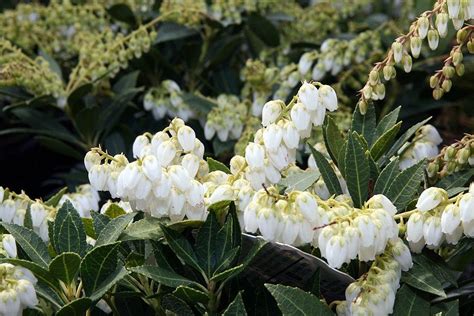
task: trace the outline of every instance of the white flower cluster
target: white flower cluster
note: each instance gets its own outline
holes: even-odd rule
[[[346,289],[345,295],[347,300],[337,306],[337,314],[350,316],[355,315],[388,315],[393,313],[396,292],[400,285],[401,271],[407,271],[413,266],[411,255],[408,247],[398,238],[393,241],[390,241],[387,246],[387,250],[381,255],[377,257],[368,272],[355,282],[350,284]]]
[[[38,281],[30,271],[22,267],[12,265],[8,263],[0,263],[0,315],[22,315],[24,309],[29,308],[34,308],[38,303],[38,299],[34,287]]]
[[[334,170],[337,177],[342,190],[343,194],[350,196],[348,189],[347,184],[341,173],[337,167],[333,162],[324,144],[325,143],[315,143],[314,148],[325,156],[329,161]],[[310,187],[316,195],[317,194],[320,198],[325,200],[329,199],[331,195],[327,186],[324,181],[321,175],[318,180]],[[310,169],[319,171],[319,169],[312,153],[308,158],[308,168]]]
[[[205,138],[209,140],[213,138],[217,134],[218,139],[223,142],[227,141],[229,139],[235,140],[240,138],[247,116],[247,107],[244,103],[240,102],[239,98],[233,95],[220,94],[217,99],[217,106],[215,107],[208,113],[206,122],[204,128]]]
[[[416,204],[417,210],[410,217],[407,223],[406,238],[410,244],[410,248],[415,252],[420,252],[426,244],[429,249],[438,249],[444,241],[450,244],[457,244],[463,234],[469,237],[474,237],[474,184],[471,185],[468,193],[462,193],[452,199],[448,199],[448,193],[443,189],[435,187],[429,188],[422,192]]]
[[[17,256],[17,251],[16,242],[13,236],[9,234],[4,234],[0,237],[2,238],[2,243],[1,245],[2,249],[0,249],[0,254],[8,258],[16,258]]]
[[[438,147],[443,141],[440,135],[435,127],[429,124],[428,124],[421,127],[417,132],[412,142],[408,142],[398,151],[401,153],[400,162],[400,169],[403,170],[408,168],[414,165],[418,162],[426,158],[432,158],[436,157],[439,153],[439,149]]]
[[[153,135],[147,134],[138,136],[133,145],[133,153],[137,160],[130,163],[124,155],[117,155],[113,157],[97,150],[90,151],[85,157],[85,164],[88,171],[91,184],[96,190],[108,190],[113,198],[118,197],[130,203],[132,208],[145,211],[156,217],[169,217],[172,221],[181,220],[186,216],[191,219],[201,219],[206,217],[204,198],[204,186],[195,178],[205,176],[208,172],[208,164],[203,160],[204,146],[195,136],[195,132],[180,119],[174,119],[166,129]]]
[[[274,186],[267,189],[262,189],[256,192],[252,199],[244,211],[244,228],[247,232],[254,233],[258,230],[264,239],[294,245],[300,245],[308,243],[313,240],[314,232],[313,228],[319,225],[322,221],[321,217],[324,216],[324,211],[319,209],[317,199],[311,194],[307,192],[295,191],[291,192],[288,196],[280,196]]]
[[[92,210],[97,211],[99,208],[99,204],[100,198],[98,192],[91,187],[90,184],[85,184],[77,187],[76,192],[72,193],[67,193],[62,196],[59,202],[58,207],[59,208],[63,205],[65,201],[70,201],[73,206],[77,211],[81,217],[90,218],[90,211]]]
[[[177,116],[181,118],[185,121],[195,117],[195,114],[191,108],[183,101],[181,89],[175,81],[169,80],[164,80],[159,87],[150,89],[144,97],[143,105],[145,110],[151,111],[155,119],[159,120],[163,118],[167,115],[171,117]]]
[[[297,96],[287,108],[281,100],[268,101],[264,106],[262,113],[262,122],[263,128],[257,131],[253,141],[248,144],[245,150],[245,158],[247,165],[245,169],[246,177],[257,191],[264,184],[274,184],[279,182],[281,178],[280,172],[296,161],[296,151],[302,138],[309,137],[313,126],[322,126],[326,114],[326,110],[333,111],[337,109],[337,98],[334,90],[329,86],[321,85],[319,89],[312,84],[304,82],[298,92]]]
[[[9,191],[7,198],[4,189],[0,186],[0,219],[4,222],[23,226],[28,207],[31,215],[31,217],[33,230],[41,237],[43,241],[49,241],[48,230],[48,220],[52,220],[54,218],[57,209],[46,205],[41,200],[32,201],[23,191],[20,195]]]
[[[314,240],[314,246],[320,247],[321,255],[327,259],[330,266],[337,268],[357,257],[361,261],[369,261],[374,260],[376,255],[383,253],[387,245],[388,241],[398,239],[398,226],[393,217],[396,212],[396,208],[388,198],[383,195],[374,195],[366,204],[366,208],[358,209],[336,205],[329,216],[325,218],[322,229],[317,229]]]

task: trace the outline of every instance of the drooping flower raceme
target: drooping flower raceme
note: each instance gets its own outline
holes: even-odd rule
[[[85,184],[77,187],[76,192],[72,193],[67,193],[62,196],[59,202],[58,207],[62,206],[66,200],[70,201],[81,217],[90,218],[90,210],[98,211],[100,198],[98,192],[92,188],[89,184]]]
[[[388,243],[385,251],[380,255],[376,257],[374,262],[367,273],[355,282],[350,284],[345,290],[346,301],[337,305],[337,314],[350,316],[353,315],[387,315],[393,313],[396,292],[400,285],[401,272],[409,270],[413,264],[410,252],[408,248],[401,239],[397,238]]]
[[[404,170],[414,165],[418,162],[426,158],[432,158],[437,156],[439,152],[438,146],[442,143],[442,139],[434,126],[428,124],[422,127],[418,130],[416,135],[412,142],[408,142],[399,152],[401,152],[400,163],[400,169]]]
[[[174,119],[166,129],[153,135],[148,133],[138,136],[134,144],[134,155],[138,159],[130,163],[124,155],[110,156],[98,149],[91,150],[85,157],[85,164],[88,171],[91,184],[95,189],[109,191],[113,197],[119,197],[123,200],[129,202],[133,209],[147,212],[156,217],[168,217],[174,220],[181,220],[186,216],[191,219],[201,219],[206,216],[204,200],[204,186],[197,180],[208,174],[208,164],[203,160],[204,146],[195,136],[195,132],[180,119]]]
[[[448,199],[448,193],[443,189],[434,187],[426,189],[420,196],[417,203],[417,209],[409,218],[406,225],[406,238],[410,244],[410,248],[415,252],[420,252],[426,244],[429,249],[436,249],[440,247],[445,240],[449,244],[457,244],[463,235],[470,237],[474,237],[474,185],[471,184],[469,192],[465,193],[461,193],[455,197]]]
[[[34,287],[38,281],[30,271],[22,267],[12,265],[8,263],[0,263],[0,313],[3,315],[21,315],[23,310],[27,308],[34,308],[38,303],[38,299]]]

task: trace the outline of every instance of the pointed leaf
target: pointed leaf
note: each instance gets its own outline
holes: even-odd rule
[[[155,281],[167,286],[175,288],[184,285],[197,285],[197,283],[182,276],[178,274],[160,267],[154,266],[141,266],[139,267],[134,267],[130,268],[131,271],[145,276]]]
[[[85,230],[81,218],[69,200],[65,202],[58,211],[54,223],[53,231],[54,243],[57,253],[68,252],[75,252],[83,256],[87,248],[86,237]]]
[[[283,315],[305,315],[303,316],[311,315],[318,316],[333,315],[333,314],[327,305],[323,304],[317,297],[300,289],[282,285],[265,284],[265,286],[270,292],[275,299]]]
[[[431,306],[431,315],[444,316],[458,316],[459,314],[459,300],[453,300],[455,301],[444,302],[434,305]]]
[[[236,316],[247,315],[241,292],[239,292],[235,298],[229,305],[222,315],[225,316]]]
[[[422,266],[416,263],[409,271],[402,273],[402,281],[409,285],[422,291],[434,294],[443,297],[447,297],[440,282],[432,273],[429,269],[426,269]]]
[[[51,259],[49,255],[48,250],[45,244],[42,240],[36,233],[29,229],[15,224],[2,223],[3,227],[13,236],[15,240],[25,252],[31,260],[39,265],[44,268],[47,268],[49,263]]]
[[[198,260],[194,251],[190,243],[183,237],[178,233],[163,225],[160,225],[166,240],[169,246],[179,258],[192,267],[200,271],[204,272],[200,266]]]
[[[350,134],[346,151],[345,160],[346,175],[345,177],[350,195],[351,195],[355,207],[361,207],[367,198],[370,172],[369,162],[365,154],[365,152],[362,146],[358,140],[356,134]]]
[[[382,171],[376,181],[374,189],[374,194],[385,194],[387,193],[390,186],[393,182],[393,181],[400,172],[399,169],[399,160],[397,157],[396,159],[390,162]]]
[[[117,268],[111,273],[98,285],[93,293],[91,293],[90,297],[93,301],[97,301],[101,299],[114,285],[120,281],[127,275],[128,275],[128,271],[123,267],[119,266],[117,266]]]
[[[334,120],[331,116],[327,116],[326,121],[326,125],[323,129],[323,134],[325,141],[326,147],[333,161],[339,166],[339,162],[340,153],[343,148],[344,140],[342,133],[339,130]]]
[[[67,285],[71,284],[73,280],[75,280],[78,271],[79,271],[81,260],[80,256],[78,254],[71,252],[65,252],[55,257],[50,263],[49,266],[49,270],[51,274],[62,281]]]
[[[84,228],[86,235],[94,239],[97,239],[97,236],[94,229],[93,219],[91,218],[81,218]]]
[[[89,296],[97,290],[106,279],[116,271],[118,258],[117,255],[119,243],[114,243],[93,248],[91,251],[86,254],[81,263],[80,268],[81,277],[83,282],[84,290],[87,296]]]
[[[436,185],[438,187],[447,190],[458,187],[463,187],[473,176],[474,178],[474,168],[471,168],[471,169],[460,171],[450,175],[440,180]]]
[[[239,253],[240,249],[239,245],[238,247],[235,248],[226,252],[225,251],[225,256],[220,260],[215,270],[214,275],[228,268],[230,265],[236,258]]]
[[[198,302],[203,304],[207,304],[209,300],[209,299],[208,295],[200,290],[195,289],[184,285],[179,285],[173,293],[176,296],[182,299],[191,303],[195,303]]]
[[[240,265],[235,266],[224,271],[219,273],[215,274],[210,280],[214,282],[218,282],[224,280],[229,280],[237,275],[242,272],[245,268],[246,267],[242,264],[238,264]]]
[[[388,149],[392,142],[394,140],[400,129],[402,122],[399,122],[390,129],[387,131],[376,140],[372,146],[370,151],[372,156],[374,160],[378,160],[379,158],[383,156],[384,152]]]
[[[311,151],[315,160],[322,177],[331,195],[339,195],[343,193],[338,179],[334,170],[325,157],[314,148],[310,146]]]
[[[394,316],[412,316],[427,315],[429,308],[429,302],[420,296],[407,285],[403,285],[397,292],[396,296],[396,300],[394,306]]]
[[[415,165],[399,173],[393,181],[387,192],[382,193],[387,196],[397,208],[399,211],[403,210],[414,197],[419,189],[424,177],[424,172],[426,164],[426,160],[422,160]]]
[[[222,265],[223,260],[227,257],[230,250],[240,246],[241,242],[241,230],[239,221],[234,202],[229,205],[229,211],[227,215],[226,220],[224,224],[220,229],[217,234],[216,245],[216,254],[218,259],[219,265]]]
[[[62,196],[66,193],[68,188],[66,187],[65,187],[61,189],[47,200],[47,201],[44,202],[45,205],[55,207],[57,206]]]
[[[132,212],[125,215],[120,216],[111,220],[102,230],[98,236],[95,246],[99,246],[112,243],[118,240],[119,236],[121,235],[123,231],[130,223],[133,219],[137,213]]]
[[[110,219],[106,216],[102,214],[95,211],[91,211],[91,216],[93,220],[93,224],[95,233],[97,235],[99,235],[103,229],[110,221]]]
[[[370,103],[365,115],[362,115],[357,106],[355,110],[353,116],[351,131],[356,132],[360,135],[364,137],[368,144],[371,145],[375,134],[376,126],[376,120],[375,109],[372,103]]]
[[[318,180],[320,176],[320,172],[316,170],[309,169],[302,171],[293,173],[281,180],[280,184],[287,187],[286,191],[290,192],[295,190],[300,191],[304,191],[312,185]]]
[[[162,220],[154,217],[146,217],[138,221],[132,223],[125,229],[120,237],[120,240],[141,240],[150,239],[157,240],[163,236],[161,229],[159,224],[163,222]]]
[[[165,315],[169,315],[184,316],[194,315],[193,311],[191,309],[186,302],[172,294],[166,294],[161,300],[161,308],[166,311]]]
[[[383,117],[378,124],[376,128],[376,138],[378,138],[383,135],[383,134],[394,126],[397,122],[401,106],[400,106],[395,109]]]
[[[126,214],[127,212],[122,208],[118,205],[114,203],[115,204],[111,204],[104,213],[106,216],[112,219],[114,219],[118,217]]]
[[[197,255],[199,259],[200,265],[206,273],[209,278],[212,275],[217,264],[216,247],[216,242],[217,234],[220,228],[216,216],[214,212],[210,212],[207,217],[206,221],[201,227],[199,231],[196,239],[195,250]]]
[[[84,297],[77,299],[63,306],[56,314],[58,316],[80,316],[85,315],[87,310],[92,306],[92,302],[90,298]]]
[[[206,157],[209,168],[209,172],[216,171],[223,171],[224,173],[231,174],[230,169],[224,164],[210,157]]]

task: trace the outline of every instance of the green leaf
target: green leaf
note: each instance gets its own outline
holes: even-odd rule
[[[183,237],[178,233],[167,227],[163,225],[160,225],[166,240],[169,246],[179,258],[192,267],[200,271],[204,272],[199,265],[198,260],[194,251],[190,243]]]
[[[351,131],[356,132],[363,137],[367,141],[368,145],[371,145],[375,134],[376,126],[376,118],[374,104],[370,103],[365,115],[362,115],[357,106],[354,112],[352,122]]]
[[[447,190],[458,187],[463,187],[474,175],[474,168],[473,168],[461,171],[452,174],[440,180],[436,185],[438,187]]]
[[[414,316],[427,315],[429,309],[430,303],[420,296],[406,285],[403,285],[397,292],[396,296],[396,300],[394,306],[394,316]]]
[[[276,47],[280,44],[279,31],[270,21],[261,15],[256,13],[253,13],[248,17],[247,24],[250,30],[252,30],[258,37],[260,39],[267,45],[272,47]]]
[[[228,174],[231,174],[231,172],[229,168],[224,164],[210,157],[208,157],[206,158],[209,168],[209,172],[215,171],[217,170],[222,171]]]
[[[209,281],[218,282],[224,280],[229,280],[234,277],[241,273],[245,268],[244,264],[240,264],[238,265],[221,272],[214,275],[212,277]]]
[[[132,223],[123,231],[123,232],[119,239],[122,240],[144,240],[148,239],[157,240],[163,236],[161,229],[159,225],[163,220],[153,217],[148,216],[140,220]]]
[[[225,316],[236,316],[247,315],[241,292],[239,292],[235,298],[229,305],[222,315]]]
[[[350,134],[349,137],[345,157],[346,174],[345,178],[347,183],[348,190],[354,203],[354,206],[360,208],[367,198],[370,172],[369,162],[365,154],[363,147],[357,139],[357,134]]]
[[[58,282],[56,278],[46,269],[40,265],[30,261],[21,259],[11,258],[1,258],[0,262],[4,263],[5,262],[10,263],[14,265],[21,266],[31,271],[39,281],[44,283],[44,284],[57,291],[60,291],[60,287]]]
[[[392,146],[388,152],[380,159],[379,164],[380,165],[382,165],[386,163],[392,156],[396,155],[399,150],[410,138],[412,136],[416,133],[417,130],[431,119],[431,117],[430,117],[426,119],[409,128]]]
[[[370,183],[372,184],[375,182],[378,177],[380,173],[380,169],[379,168],[370,154],[370,152],[368,151],[366,151],[366,157],[369,163],[370,175]]]
[[[81,259],[79,255],[75,253],[71,252],[65,252],[55,257],[50,263],[49,266],[49,270],[51,274],[62,281],[67,285],[71,284],[75,279],[80,267]]]
[[[103,229],[110,221],[110,219],[106,216],[102,214],[95,211],[91,211],[91,216],[93,220],[93,224],[95,233],[97,235],[99,235]]]
[[[429,257],[424,253],[417,255],[413,255],[413,260],[424,268],[433,272],[440,281],[447,282],[451,284],[456,287],[458,286],[457,281],[458,277],[458,273],[450,269],[447,265],[443,259],[435,254],[433,254]]]
[[[395,125],[398,119],[399,114],[401,107],[402,106],[400,106],[395,109],[383,117],[378,124],[376,128],[376,138],[378,138],[381,136]]]
[[[87,310],[92,306],[92,301],[91,299],[86,297],[82,297],[82,298],[77,299],[63,306],[56,314],[58,316],[80,316],[85,315]]]
[[[57,206],[62,196],[66,193],[68,188],[66,187],[65,187],[61,189],[47,200],[47,201],[44,202],[45,205],[55,207]]]
[[[413,166],[406,169],[397,175],[390,186],[387,192],[382,193],[387,196],[397,208],[400,211],[404,209],[410,202],[414,198],[420,187],[421,182],[423,181],[426,162],[424,159]]]
[[[208,215],[206,220],[199,230],[196,240],[195,249],[200,265],[205,272],[209,278],[213,273],[217,263],[216,248],[216,242],[217,234],[220,228],[216,216],[214,212],[210,212]]]
[[[185,103],[191,108],[200,112],[204,114],[206,114],[212,110],[212,108],[218,105],[214,102],[204,97],[190,93],[183,93],[181,96],[184,103]]]
[[[107,278],[115,272],[117,268],[117,261],[118,259],[117,254],[119,243],[117,243],[100,246],[94,248],[84,256],[80,266],[80,271],[85,293],[88,297],[97,290]]]
[[[389,147],[392,142],[398,133],[400,129],[402,122],[399,122],[386,132],[378,138],[372,146],[370,150],[372,156],[374,160],[378,160]]]
[[[283,315],[312,315],[316,316],[329,315],[334,315],[329,308],[319,300],[319,298],[298,288],[281,285],[265,284],[265,286],[270,292],[275,299]]]
[[[86,235],[94,239],[98,238],[97,237],[97,236],[94,229],[93,219],[91,218],[81,218]]]
[[[118,21],[126,23],[131,25],[135,25],[136,23],[136,19],[134,14],[130,7],[124,3],[120,3],[113,5],[107,9],[108,14],[114,19]]]
[[[191,309],[186,303],[186,302],[172,294],[168,294],[164,296],[163,296],[161,300],[161,308],[166,311],[165,315],[187,316],[194,315],[194,313]]]
[[[440,282],[432,273],[431,271],[416,263],[414,263],[413,267],[409,271],[402,273],[402,281],[409,285],[422,291],[434,294],[439,296],[446,297],[446,295]]]
[[[93,301],[97,301],[101,299],[114,285],[120,281],[127,275],[128,275],[128,271],[123,267],[119,266],[117,266],[117,268],[104,279],[97,287],[93,293],[91,293],[90,297]]]
[[[299,171],[291,174],[285,178],[281,180],[280,184],[286,187],[287,193],[295,190],[300,191],[304,191],[316,182],[320,176],[320,172],[316,170],[308,169],[303,171]]]
[[[341,149],[339,153],[338,160],[337,158],[338,164],[338,168],[344,178],[345,178],[346,174],[345,157],[347,149],[348,143],[347,139],[343,144]]]
[[[138,77],[140,73],[140,71],[139,70],[135,70],[125,75],[121,76],[119,80],[113,85],[113,90],[115,93],[122,94],[123,92],[136,87]]]
[[[216,245],[216,253],[217,259],[219,263],[218,269],[223,266],[223,262],[229,258],[228,252],[241,245],[241,230],[234,202],[229,205],[229,211],[227,215],[226,220],[224,224],[220,229],[217,234]]]
[[[431,306],[431,315],[444,316],[458,316],[459,314],[459,300],[453,300],[455,301],[444,302],[437,304]]]
[[[237,247],[228,251],[224,253],[225,255],[222,259],[218,261],[218,264],[215,270],[214,275],[219,273],[228,268],[230,265],[235,259],[239,253],[240,252],[240,248],[238,245]]]
[[[58,253],[67,252],[75,252],[83,256],[87,248],[86,237],[85,230],[81,218],[69,200],[65,202],[58,211],[54,223],[53,233],[54,239],[54,244]]]
[[[122,208],[118,205],[114,203],[115,204],[111,204],[104,213],[106,216],[112,219],[114,219],[120,216],[127,214],[127,212]]]
[[[326,147],[331,156],[333,161],[339,166],[340,161],[339,160],[340,154],[343,149],[344,139],[342,134],[339,130],[334,120],[331,116],[326,116],[326,125],[323,129],[323,134],[325,141]]]
[[[133,212],[125,215],[120,216],[111,220],[102,230],[98,236],[95,247],[107,244],[113,243],[118,240],[119,237],[127,226],[128,226],[135,216],[137,214]]]
[[[60,309],[65,303],[59,296],[56,291],[61,291],[61,289],[55,290],[52,289],[43,283],[43,282],[39,281],[35,286],[35,290],[37,294],[55,307],[55,309]]]
[[[185,38],[193,35],[198,34],[198,31],[194,29],[186,27],[186,26],[174,23],[168,22],[164,22],[158,29],[158,35],[156,39],[155,43],[161,43]]]
[[[49,255],[47,247],[40,237],[36,233],[29,229],[18,225],[14,224],[1,223],[6,230],[13,236],[15,240],[25,252],[31,260],[39,265],[44,268],[47,268],[49,263],[51,259]]]
[[[399,160],[397,157],[396,159],[390,162],[382,171],[376,181],[374,189],[374,194],[386,194],[386,192],[388,192],[389,187],[393,182],[397,175],[400,173],[399,168]]]
[[[338,179],[335,172],[332,167],[323,155],[316,150],[313,146],[310,146],[311,151],[315,159],[316,164],[331,195],[339,195],[343,193]]]
[[[156,266],[141,266],[139,267],[134,267],[130,268],[131,271],[145,276],[166,286],[176,288],[180,286],[195,285],[199,284],[182,276],[174,272],[169,271],[163,268]]]
[[[180,298],[193,304],[197,302],[204,304],[208,303],[209,299],[208,295],[200,290],[195,289],[184,285],[179,285],[173,293],[176,296]]]

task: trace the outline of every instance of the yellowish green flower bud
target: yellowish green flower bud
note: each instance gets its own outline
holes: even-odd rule
[[[437,100],[441,99],[444,93],[443,89],[439,88],[437,88],[433,90],[433,97],[436,101]]]
[[[386,65],[385,67],[384,65],[383,72],[384,78],[387,82],[388,81],[396,76],[396,72],[395,68],[391,65]]]
[[[442,70],[443,74],[446,78],[452,78],[454,76],[455,72],[455,71],[454,67],[450,66],[444,66]]]
[[[448,79],[445,79],[442,84],[441,86],[442,88],[445,92],[449,92],[451,90],[452,86],[452,81]]]
[[[435,75],[434,75],[430,77],[430,87],[433,89],[438,86],[439,82],[439,78]]]
[[[459,76],[463,76],[465,72],[465,68],[464,64],[459,64],[454,68],[456,68],[456,72],[458,75]]]

